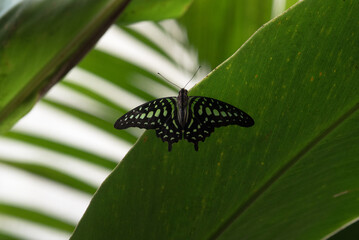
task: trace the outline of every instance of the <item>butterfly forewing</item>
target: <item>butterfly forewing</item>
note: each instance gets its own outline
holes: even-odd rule
[[[195,144],[195,149],[198,150],[198,141],[204,141],[207,136],[208,138],[213,131],[215,127],[218,127],[230,125],[238,125],[244,127],[251,127],[254,123],[253,119],[247,114],[241,110],[231,105],[221,101],[212,98],[202,97],[190,97],[189,106],[189,117],[185,128],[184,137],[186,140]]]
[[[148,129],[156,129],[156,135],[169,144],[168,148],[171,149],[172,143],[178,142],[182,137],[182,132],[179,126],[177,115],[176,97],[168,97],[166,98],[162,98],[151,101],[137,107],[127,113],[117,120],[114,126],[118,129],[124,129],[130,127],[136,127]]]
[[[130,127],[136,127],[148,129],[155,129],[163,127],[164,123],[170,118],[173,111],[175,107],[175,97],[168,97],[166,98],[162,98],[151,101],[137,107],[133,109],[127,113],[117,120],[115,124],[115,128],[120,129],[124,129]]]

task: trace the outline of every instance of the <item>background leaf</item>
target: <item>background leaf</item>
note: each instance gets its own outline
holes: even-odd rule
[[[90,49],[129,1],[110,1],[106,0],[96,1],[65,1],[57,2],[41,0],[43,1],[19,1],[17,5],[12,5],[7,11],[3,12],[0,21],[0,25],[4,26],[0,32],[0,42],[1,68],[0,72],[1,80],[0,122],[2,131],[8,130],[19,117],[29,111],[35,101],[39,98],[82,58],[85,53]],[[7,119],[16,112],[14,119]],[[25,106],[23,102],[33,102]],[[31,57],[31,64],[28,63]],[[3,122],[7,120],[7,125]]]
[[[148,20],[157,21],[170,18],[175,18],[182,15],[186,11],[190,4],[191,4],[192,0],[179,1],[177,0],[154,0],[150,1],[144,0],[133,0],[126,10],[123,15],[118,18],[118,23],[122,25],[131,23],[143,20]]]
[[[268,0],[260,0],[248,1],[244,0],[236,1],[226,1],[204,0],[196,0],[188,11],[180,20],[186,27],[191,44],[195,46],[198,51],[200,60],[211,65],[212,68],[218,65],[233,54],[262,24],[271,19],[272,1]]]
[[[359,169],[358,153],[359,131],[357,123],[359,119],[358,76],[359,37],[356,17],[359,12],[359,4],[354,1],[308,1],[302,2],[258,31],[237,53],[209,75],[203,82],[191,91],[191,95],[202,95],[219,98],[248,112],[256,120],[256,126],[248,129],[233,127],[219,129],[199,147],[199,152],[194,152],[192,145],[183,141],[173,146],[173,152],[168,153],[166,144],[157,139],[152,131],[146,132],[113,173],[109,176],[95,195],[71,239],[96,238],[102,237],[132,239],[196,239],[200,238],[245,239],[259,239],[322,238],[331,234],[344,225],[357,219],[359,214],[357,173]]]
[[[24,208],[23,207],[15,206],[3,203],[0,202],[0,206],[1,212],[2,214],[6,214],[8,213],[13,216],[16,215],[19,217],[35,222],[37,222],[48,226],[57,228],[61,229],[65,231],[71,232],[74,230],[74,226],[68,222],[62,221],[58,219],[51,216]],[[4,237],[0,239],[9,239]]]
[[[91,0],[75,1],[64,1],[56,2],[45,0],[39,1],[19,1],[15,2],[7,1],[0,4],[0,25],[4,26],[0,31],[0,66],[0,80],[1,86],[0,93],[2,97],[0,101],[0,132],[4,132],[10,129],[12,125],[31,109],[37,100],[41,97],[57,82],[89,51],[129,2],[129,0],[105,0],[95,1]],[[161,0],[151,1],[136,0],[132,3],[130,8],[118,22],[136,21],[156,18],[161,19],[178,16],[188,7],[189,1],[165,1]],[[168,9],[173,9],[169,14]]]

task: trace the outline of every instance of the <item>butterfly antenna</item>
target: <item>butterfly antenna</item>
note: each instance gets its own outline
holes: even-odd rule
[[[179,88],[180,89],[182,88],[180,87],[174,83],[170,81],[161,74],[158,72],[157,74],[163,78],[165,80],[171,84]]]
[[[193,79],[201,67],[200,65],[195,72],[192,77],[186,84],[183,88],[187,88],[186,87]]]

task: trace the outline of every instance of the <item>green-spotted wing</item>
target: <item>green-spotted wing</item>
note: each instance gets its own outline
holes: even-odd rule
[[[172,144],[177,142],[183,138],[193,143],[196,151],[198,151],[198,142],[203,141],[213,132],[215,127],[231,125],[238,125],[244,127],[249,127],[254,124],[254,120],[247,114],[241,110],[229,104],[212,98],[195,96],[196,97],[188,97],[187,90],[181,88],[178,97],[170,97],[157,99],[146,103],[135,108],[127,113],[117,120],[114,126],[118,129],[124,129],[130,127],[136,127],[156,130],[156,135],[164,141],[168,142],[168,151],[172,150]]]

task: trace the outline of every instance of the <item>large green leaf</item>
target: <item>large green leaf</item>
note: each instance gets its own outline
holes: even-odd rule
[[[198,152],[193,151],[193,145],[183,141],[173,146],[172,152],[167,152],[167,145],[157,138],[153,131],[147,131],[124,159],[100,187],[74,233],[71,239],[101,239],[105,238],[140,239],[313,239],[323,238],[359,217],[359,182],[357,178],[359,167],[359,94],[359,44],[359,1],[308,0],[302,2],[262,28],[234,55],[214,71],[199,85],[191,91],[191,95],[203,95],[217,98],[235,105],[249,113],[256,121],[254,127],[246,129],[233,126],[219,129],[204,143],[200,143]]]
[[[17,5],[12,1],[0,2],[0,9],[0,62],[0,133],[9,130],[14,123],[31,109],[36,102],[40,98],[57,82],[88,52],[107,29],[115,20],[131,0],[81,0],[61,1],[41,0],[39,1],[17,1]],[[147,1],[135,0],[127,17],[120,18],[124,22],[156,18],[162,19],[168,16],[167,8],[173,8],[170,16],[174,17],[182,13],[190,2],[177,0],[171,1],[159,0]],[[166,3],[166,8],[158,8],[154,13],[149,6],[162,5]],[[134,10],[139,10],[133,15]]]
[[[339,229],[340,231],[341,232],[337,233],[329,238],[327,239],[334,240],[352,240],[359,239],[359,220],[358,222],[356,218],[355,221],[352,225],[352,222],[348,223],[349,224],[342,226],[345,228],[343,229]]]

